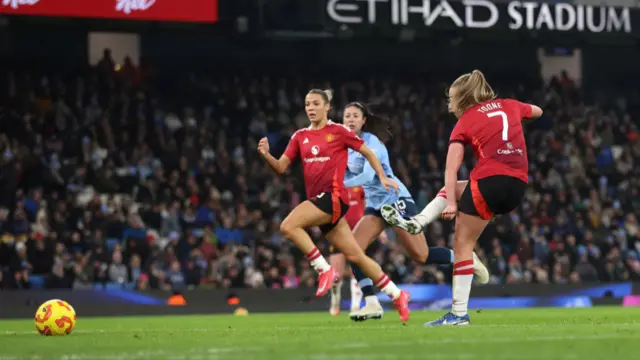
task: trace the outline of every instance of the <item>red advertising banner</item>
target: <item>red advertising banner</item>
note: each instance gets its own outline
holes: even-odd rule
[[[120,19],[155,21],[192,22],[211,23],[218,21],[218,0],[0,0],[0,14],[42,16]]]

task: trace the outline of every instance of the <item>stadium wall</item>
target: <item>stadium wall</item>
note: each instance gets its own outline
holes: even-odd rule
[[[63,299],[71,303],[81,316],[120,316],[178,314],[230,314],[240,307],[253,312],[299,312],[326,311],[328,307],[328,298],[316,299],[310,289],[291,289],[281,290],[261,289],[213,290],[201,289],[184,292],[185,306],[168,306],[167,301],[171,294],[161,291],[138,292],[126,290],[33,290],[0,292],[0,318],[33,318],[35,308],[41,303],[50,299]],[[640,283],[618,283],[602,285],[527,285],[487,286],[477,287],[472,290],[471,308],[478,309],[546,307],[588,307],[602,305],[640,306]],[[449,308],[451,303],[451,288],[445,285],[405,285],[404,288],[412,293],[412,306],[414,310]],[[388,299],[384,296],[379,297],[388,306]],[[342,307],[348,309],[349,303],[345,300]],[[342,293],[347,295],[349,290],[345,288]]]

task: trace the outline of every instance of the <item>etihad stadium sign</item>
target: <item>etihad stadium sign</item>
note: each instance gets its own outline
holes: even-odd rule
[[[420,26],[429,27],[450,26],[469,29],[486,29],[501,28],[514,31],[522,30],[537,31],[574,31],[590,33],[632,33],[635,25],[633,19],[634,11],[627,7],[597,6],[563,3],[550,3],[526,1],[509,1],[500,3],[484,0],[441,1],[433,0],[326,0],[326,11],[329,18],[334,22],[341,24],[416,27]]]

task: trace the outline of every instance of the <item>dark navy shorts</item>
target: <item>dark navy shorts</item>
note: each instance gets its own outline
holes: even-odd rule
[[[401,198],[396,201],[393,205],[399,212],[402,216],[412,217],[419,213],[416,205],[412,198]],[[377,217],[382,218],[380,211],[380,209],[377,209],[369,207],[365,208],[364,215],[372,215]]]

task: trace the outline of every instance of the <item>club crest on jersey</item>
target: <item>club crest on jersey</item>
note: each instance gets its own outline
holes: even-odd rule
[[[330,134],[326,136],[326,141],[329,142],[333,141],[334,140],[334,136],[331,134]]]
[[[315,156],[319,154],[319,150],[320,152],[319,146],[315,145],[311,148],[311,153]]]

